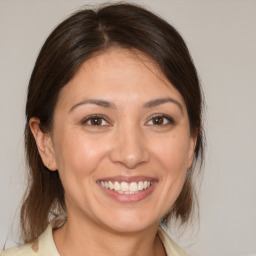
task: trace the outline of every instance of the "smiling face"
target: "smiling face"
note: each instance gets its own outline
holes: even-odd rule
[[[97,55],[84,63],[74,77],[61,91],[54,114],[54,123],[51,135],[53,158],[50,168],[59,170],[65,193],[65,197],[68,219],[74,219],[108,228],[120,232],[139,231],[157,225],[160,219],[170,208],[177,198],[183,186],[187,170],[192,165],[195,138],[191,136],[186,106],[181,95],[163,76],[149,58],[139,52],[119,49],[113,49]]]

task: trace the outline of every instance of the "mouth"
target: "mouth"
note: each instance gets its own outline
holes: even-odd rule
[[[97,183],[103,192],[108,196],[119,202],[126,203],[134,203],[142,200],[146,198],[151,194],[154,189],[155,185],[157,184],[157,180],[153,178],[147,177],[138,176],[134,177],[130,177],[116,176],[117,177],[113,177],[103,178],[97,181]]]
[[[103,187],[110,190],[113,190],[121,194],[135,194],[147,189],[151,186],[152,186],[153,182],[148,180],[142,180],[138,182],[134,182],[136,181],[130,183],[123,181],[122,182],[116,181],[104,181],[102,180],[99,182],[102,187]]]

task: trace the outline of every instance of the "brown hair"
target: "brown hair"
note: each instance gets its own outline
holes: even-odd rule
[[[25,144],[27,161],[29,168],[29,184],[21,210],[21,220],[22,238],[24,242],[31,242],[41,234],[49,223],[49,217],[52,212],[58,213],[65,210],[64,191],[58,172],[50,172],[44,165],[39,155],[35,141],[29,127],[29,121],[32,116],[40,119],[40,129],[44,132],[51,131],[55,106],[61,89],[69,82],[83,62],[91,58],[94,54],[112,47],[118,47],[139,50],[153,59],[167,79],[176,87],[183,97],[187,108],[191,132],[198,134],[194,155],[194,159],[193,168],[198,159],[203,160],[203,132],[201,119],[202,111],[202,96],[198,76],[187,48],[182,38],[176,30],[164,20],[144,8],[134,5],[122,3],[117,3],[103,6],[97,10],[91,9],[82,10],[77,12],[57,26],[47,39],[40,52],[30,79],[28,89],[26,111]],[[194,200],[192,178],[194,167],[187,178],[182,191],[169,213],[164,218],[164,222],[171,218],[180,219],[184,224],[190,216]]]

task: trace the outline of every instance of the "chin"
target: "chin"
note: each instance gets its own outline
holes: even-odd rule
[[[104,219],[105,225],[116,232],[123,233],[131,233],[143,231],[147,229],[149,229],[153,227],[157,227],[159,222],[160,218],[154,218],[154,216],[146,216],[142,214],[129,214],[125,213],[127,214],[121,214],[121,217],[120,215],[114,216],[110,219]]]

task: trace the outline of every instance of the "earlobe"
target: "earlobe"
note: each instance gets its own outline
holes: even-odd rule
[[[38,151],[44,164],[49,170],[53,171],[57,170],[57,168],[53,146],[52,139],[49,133],[44,133],[40,128],[40,121],[38,118],[32,117],[29,121],[29,123],[30,129],[34,137],[35,141],[36,142]]]

